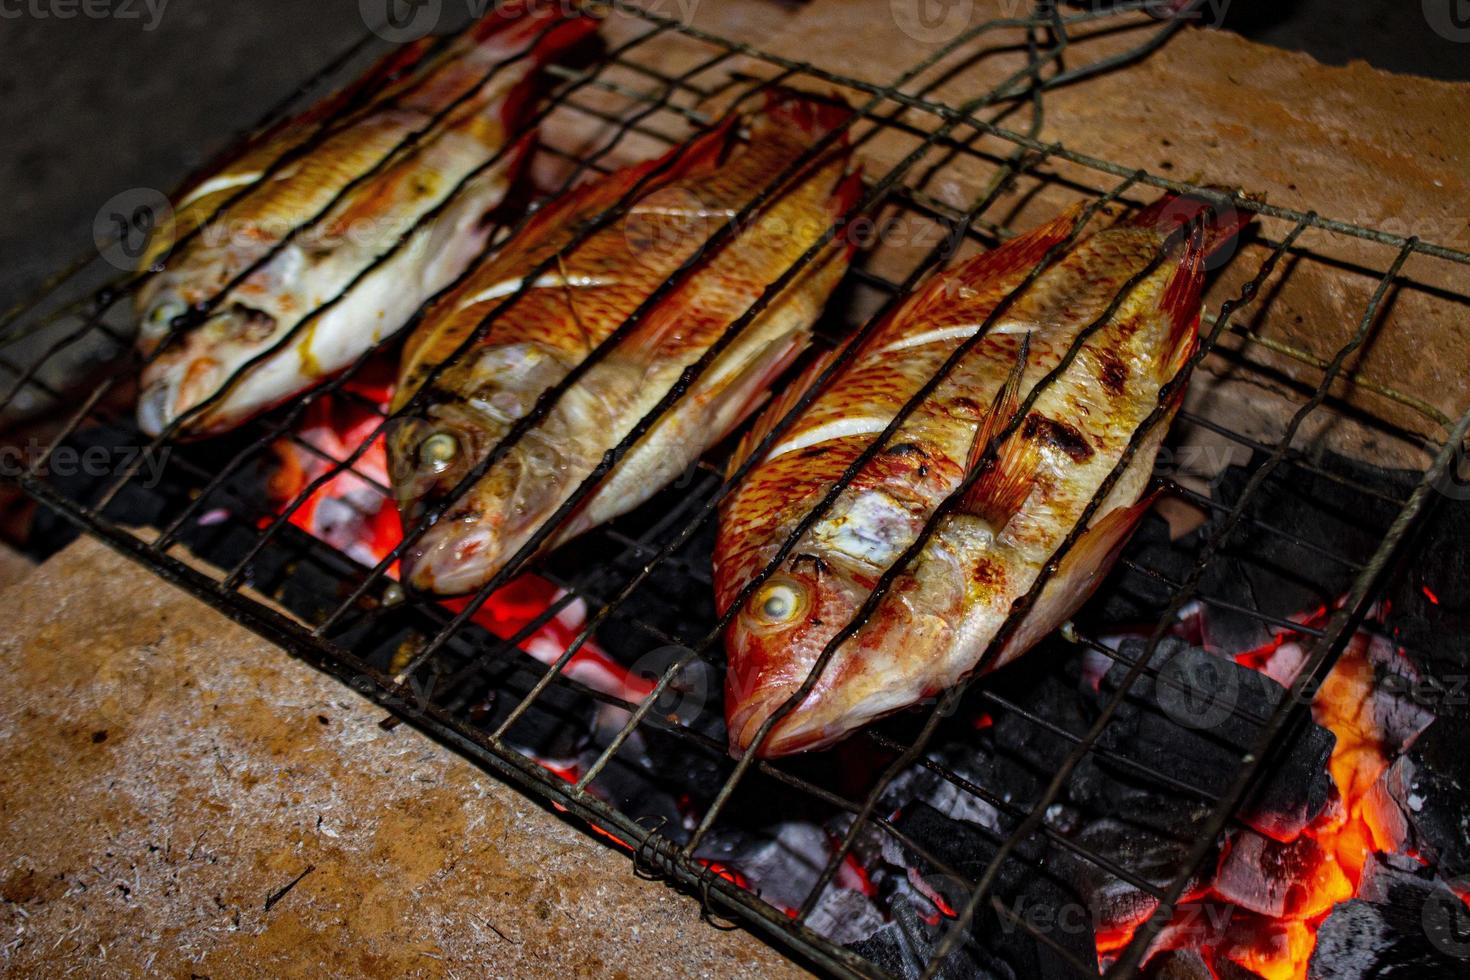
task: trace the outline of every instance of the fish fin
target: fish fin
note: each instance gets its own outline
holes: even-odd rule
[[[997,531],[1004,527],[1024,503],[1031,491],[1041,456],[1034,443],[1025,437],[1020,429],[1015,430],[996,451],[996,456],[986,464],[985,449],[998,432],[1009,423],[1019,408],[1021,400],[1021,384],[1029,354],[1030,332],[1023,336],[1015,363],[990,408],[977,426],[966,463],[966,475],[974,472],[977,467],[986,467],[982,475],[965,493],[960,502],[961,509],[987,520]]]
[[[1069,237],[1082,210],[1082,204],[1070,207],[1050,220],[1004,243],[998,247],[975,257],[950,270],[933,275],[912,306],[915,313],[937,303],[950,303],[958,286],[978,289],[1008,280],[1019,279],[1032,270],[1051,249]]]
[[[506,47],[513,51],[520,50],[539,67],[556,60],[597,32],[598,21],[591,17],[566,17],[554,11],[524,16],[504,31],[492,24],[479,43],[496,48]],[[520,130],[529,119],[549,81],[548,76],[539,70],[528,71],[504,94],[501,112],[502,125],[508,134]],[[487,15],[476,28],[496,19]]]
[[[1254,216],[1252,212],[1235,208],[1224,197],[1232,192],[1222,190],[1222,199],[1216,200],[1196,195],[1167,194],[1121,222],[1125,226],[1154,228],[1166,234],[1171,234],[1181,225],[1197,224],[1204,229],[1204,255],[1208,256],[1218,251],[1250,223]]]
[[[726,467],[727,478],[742,466],[760,444],[813,386],[825,369],[842,355],[844,347],[838,347],[825,352],[814,358],[781,393],[768,404],[759,417],[738,443]]]
[[[1159,303],[1160,310],[1170,323],[1170,331],[1161,363],[1161,380],[1166,381],[1177,373],[1198,347],[1199,340],[1198,331],[1202,311],[1201,302],[1204,278],[1204,261],[1208,247],[1205,233],[1196,227],[1187,236],[1176,266],[1161,295]]]
[[[860,165],[844,175],[838,182],[829,201],[829,213],[834,220],[844,219],[855,209],[864,192],[863,171]],[[847,258],[851,258],[858,248],[859,242],[857,235],[842,235],[845,242]]]
[[[776,379],[786,371],[810,344],[811,331],[803,329],[792,331],[770,342],[733,375],[725,380],[705,411],[706,417],[716,422],[716,432],[712,433],[711,444],[724,438],[765,402]]]
[[[786,87],[776,87],[768,92],[763,110],[752,122],[753,132],[796,130],[807,142],[814,143],[846,125],[856,113],[840,95],[822,96]],[[848,137],[845,132],[841,138],[842,145],[847,145]]]
[[[1159,487],[1129,506],[1115,508],[1095,521],[1074,543],[1061,559],[1056,572],[1046,584],[1032,609],[1026,616],[992,667],[998,667],[1014,659],[1058,628],[1077,611],[1111,570],[1132,533],[1163,491]]]

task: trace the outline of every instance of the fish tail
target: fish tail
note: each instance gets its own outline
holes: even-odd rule
[[[855,114],[850,105],[838,95],[822,96],[785,87],[776,87],[768,92],[763,112],[755,119],[754,126],[758,133],[767,130],[799,133],[805,142],[814,143],[845,127]],[[840,139],[845,146],[848,138],[845,131]]]
[[[1210,249],[1208,233],[1199,226],[1195,226],[1187,236],[1173,272],[1164,289],[1159,302],[1160,311],[1168,320],[1169,330],[1161,361],[1161,382],[1173,378],[1198,348],[1205,260]]]
[[[1168,194],[1140,210],[1123,222],[1128,226],[1154,228],[1164,234],[1171,234],[1181,226],[1194,224],[1203,229],[1204,253],[1208,257],[1230,242],[1253,218],[1253,213],[1233,207],[1227,196],[1229,192],[1222,190],[1222,197],[1217,199],[1193,194]]]
[[[844,220],[850,221],[864,192],[863,175],[862,169],[860,165],[841,178],[835,188],[829,201],[829,213],[834,221]],[[846,257],[850,259],[859,247],[859,237],[851,234],[845,234]]]
[[[522,53],[537,67],[556,60],[595,34],[599,22],[590,16],[568,16],[553,8],[524,10],[517,4],[481,18],[470,31],[473,39],[489,58],[497,60]],[[547,79],[541,71],[528,71],[505,95],[501,111],[502,123],[507,131],[519,130],[531,114],[547,84]]]

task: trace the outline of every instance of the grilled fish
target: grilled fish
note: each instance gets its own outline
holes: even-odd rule
[[[939,504],[976,468],[981,474],[882,598],[867,622],[837,647],[809,693],[773,727],[758,752],[768,757],[823,747],[867,723],[952,687],[973,672],[1016,600],[1031,588],[1169,382],[1196,347],[1205,254],[1237,232],[1241,222],[1222,218],[1185,244],[1171,222],[1208,213],[1203,201],[1168,197],[1124,222],[1081,239],[1032,283],[869,461],[736,614],[727,633],[726,719],[731,752],[748,752],[759,728],[799,689],[829,641],[852,620],[882,574],[912,545]],[[1076,216],[1072,212],[929,280],[864,342],[722,505],[715,556],[716,599],[723,614],[862,451],[1054,246],[1067,239]],[[1151,499],[1142,497],[1166,424],[1154,428],[991,666],[1013,661],[1072,614],[1104,575]],[[1020,426],[992,454],[983,452],[1043,375],[1054,369],[1085,327],[1104,316],[1110,300],[1167,245],[1172,250],[1080,348],[1067,370],[1041,392]],[[829,362],[821,360],[760,418],[730,464],[737,467]]]
[[[806,152],[852,117],[847,105],[780,89],[750,120],[735,116],[666,156],[593,180],[549,204],[462,285],[433,308],[407,343],[394,408],[401,411],[435,369],[441,370],[414,415],[389,433],[390,474],[406,526],[443,502],[550,386],[557,384],[779,174],[796,165],[795,176],[767,200],[653,309],[564,392],[547,414],[459,497],[403,558],[403,581],[423,592],[456,595],[482,586],[568,498],[604,457],[776,278],[847,211],[862,188],[843,135],[815,155]],[[836,237],[712,363],[701,379],[637,442],[560,528],[552,546],[635,507],[680,474],[759,405],[769,385],[805,348],[824,300],[845,271],[851,248]],[[588,236],[551,265],[580,227],[630,194],[636,198],[625,214]],[[548,266],[505,311],[482,323],[540,265]]]
[[[257,138],[234,158],[186,190],[177,202],[175,221],[153,236],[142,262],[153,273],[138,292],[139,350],[147,357],[163,344],[177,318],[197,309],[209,317],[173,340],[143,371],[137,415],[141,429],[153,436],[229,386],[218,400],[183,420],[177,434],[198,437],[226,431],[346,367],[374,344],[399,329],[422,303],[461,274],[483,250],[492,227],[484,216],[501,202],[528,142],[521,132],[533,106],[540,65],[596,29],[591,19],[565,19],[551,10],[519,14],[514,7],[488,16],[438,53],[431,38],[407,46],[381,61],[354,85]],[[263,264],[216,302],[215,296],[263,259]],[[169,255],[170,245],[203,223],[197,235]],[[284,154],[296,155],[267,176],[271,163]]]

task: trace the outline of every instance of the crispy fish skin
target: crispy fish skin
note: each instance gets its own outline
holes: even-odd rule
[[[596,29],[591,19],[566,20],[551,11],[508,9],[488,16],[433,58],[431,39],[409,45],[380,62],[358,82],[248,144],[239,155],[182,193],[172,226],[151,241],[143,265],[155,271],[137,294],[140,353],[153,355],[177,317],[203,305],[359,180],[347,196],[218,302],[209,318],[175,339],[143,372],[137,418],[144,432],[155,435],[215,394],[249,361],[281,343],[283,347],[247,370],[218,402],[186,419],[177,430],[182,438],[221,434],[341,370],[374,344],[399,329],[422,303],[464,271],[482,251],[492,230],[483,217],[502,201],[526,146],[520,131],[533,105],[539,65]],[[443,208],[343,297],[286,340],[290,332],[396,246],[421,217]],[[173,254],[164,255],[170,244],[204,222],[235,195],[243,195]],[[456,185],[499,154],[500,158],[449,199]],[[273,160],[293,152],[300,154],[266,177]],[[425,129],[453,104],[445,119]]]
[[[558,383],[765,187],[852,115],[847,106],[782,90],[749,123],[747,139],[736,116],[668,156],[599,178],[554,201],[424,320],[407,344],[394,410],[407,404],[437,365],[448,362],[422,400],[422,410],[389,433],[390,472],[405,525],[416,525],[427,509],[444,501],[549,387]],[[843,137],[812,161],[695,267],[695,271],[577,380],[542,419],[458,499],[403,558],[403,580],[419,591],[446,595],[468,592],[487,582],[672,387],[686,367],[697,360],[793,261],[817,241],[851,205],[861,186]],[[639,440],[560,528],[552,546],[635,507],[680,474],[759,405],[770,382],[804,349],[826,297],[845,271],[851,248],[836,240],[710,364],[703,377]],[[637,198],[627,213],[581,242],[489,323],[462,357],[451,356],[537,265],[561,251],[584,223],[636,189]]]
[[[1175,218],[1207,213],[1199,200],[1166,198],[1127,221],[1081,239],[1030,286],[868,463],[737,614],[727,632],[726,718],[732,755],[748,751],[758,730],[800,687],[828,642],[851,621],[881,575],[917,540],[930,515],[975,467],[984,472],[887,592],[866,624],[839,646],[807,696],[773,727],[758,754],[776,756],[827,746],[869,722],[952,687],[973,671],[1016,600],[1031,588],[1172,378],[1196,348],[1204,254],[1239,231],[1239,220],[1218,221],[1201,239],[1178,243],[1097,332],[1091,334],[1068,369],[1042,391],[1018,430],[987,461],[982,451],[1044,374],[1054,369],[1082,330],[1103,316],[1111,299],[1165,247]],[[1070,213],[932,279],[870,336],[721,507],[715,558],[717,602],[722,614],[862,451],[1053,246],[1067,239],[1076,215]],[[1142,498],[1167,421],[1154,428],[991,667],[1016,659],[1073,613],[1106,573],[1127,535],[1152,501]],[[800,384],[765,413],[737,452],[732,469],[802,393]]]

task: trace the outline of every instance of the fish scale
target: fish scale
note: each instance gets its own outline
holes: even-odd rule
[[[878,579],[916,542],[935,510],[974,473],[973,482],[909,565],[900,571],[866,623],[840,645],[806,697],[777,722],[759,751],[770,756],[823,747],[871,721],[933,696],[972,673],[1017,599],[1029,590],[1082,515],[1196,342],[1203,255],[1235,234],[1239,220],[1217,221],[1195,238],[1178,235],[1173,217],[1210,221],[1207,201],[1184,208],[1168,197],[1128,221],[1085,237],[1029,285],[855,475],[734,618],[727,633],[726,715],[732,753],[747,752],[757,731],[800,687],[830,641],[854,618]],[[840,477],[1045,256],[1071,234],[1075,211],[929,280],[874,331],[721,506],[715,561],[717,600],[723,614]],[[1126,536],[1151,501],[1142,496],[1166,425],[1149,433],[1093,520],[990,667],[1015,659],[1072,614],[1107,570]],[[1037,397],[1016,429],[989,456],[983,452],[1042,378],[1060,366],[1075,345],[1076,357]],[[757,423],[729,464],[734,469],[804,392],[798,385]],[[1164,257],[1103,320],[1115,296],[1158,257]]]
[[[541,64],[595,31],[595,21],[511,3],[488,15],[431,60],[432,41],[415,44],[382,60],[360,82],[258,138],[180,196],[177,217],[154,234],[143,261],[154,270],[138,293],[139,349],[147,357],[138,409],[140,427],[151,435],[173,426],[183,438],[218,434],[328,378],[406,322],[420,304],[458,277],[479,255],[492,231],[484,216],[501,203],[528,143],[520,131],[532,108]],[[191,310],[207,317],[175,337],[173,322]],[[172,244],[206,220],[209,224],[171,252]]]
[[[422,415],[397,425],[389,440],[390,470],[404,520],[412,525],[437,504],[448,510],[404,558],[404,579],[420,590],[444,594],[468,591],[486,583],[675,384],[681,375],[852,205],[861,186],[849,171],[845,137],[807,163],[690,273],[585,370],[523,438],[498,457],[466,492],[450,501],[460,481],[488,456],[546,389],[560,382],[678,273],[719,229],[766,192],[773,178],[806,158],[812,146],[852,116],[847,105],[778,88],[754,117],[734,117],[668,156],[604,176],[547,205],[528,226],[432,311],[407,344],[395,408],[418,396]],[[622,459],[557,532],[554,545],[630,509],[680,474],[759,404],[772,380],[805,348],[822,304],[846,268],[851,246],[836,240],[711,362],[707,371]],[[583,240],[528,284],[523,279],[570,243],[574,230],[637,188],[629,210]],[[434,368],[440,368],[431,391],[418,393]]]

